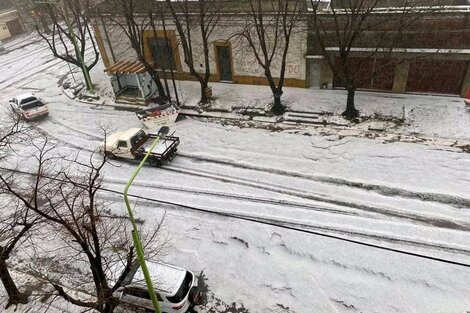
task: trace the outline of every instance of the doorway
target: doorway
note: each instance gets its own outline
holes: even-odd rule
[[[219,78],[221,82],[233,82],[232,66],[231,49],[230,45],[225,43],[226,44],[216,46],[217,64],[218,66]]]

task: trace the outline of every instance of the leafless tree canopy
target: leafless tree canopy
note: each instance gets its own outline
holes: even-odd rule
[[[5,308],[21,303],[26,303],[28,299],[28,295],[20,292],[10,273],[9,267],[7,263],[14,251],[29,234],[30,229],[39,223],[40,219],[29,211],[27,208],[23,208],[16,203],[4,193],[3,185],[0,181],[0,204],[2,208],[0,215],[0,279],[8,295],[8,302]],[[15,140],[22,139],[22,135],[27,131],[17,115],[12,114],[3,118],[3,124],[0,128],[0,160],[11,152]]]
[[[91,8],[91,4],[89,0],[64,0],[56,3],[38,3],[37,6],[39,11],[42,15],[46,15],[48,20],[52,21],[52,29],[50,34],[46,33],[37,26],[36,29],[39,34],[47,43],[54,56],[66,62],[73,64],[81,69],[87,86],[87,90],[93,90],[93,85],[91,80],[89,71],[96,65],[99,59],[99,51],[89,24],[89,16]],[[88,62],[87,49],[92,49],[93,55]]]
[[[110,209],[105,201],[99,199],[101,195],[102,171],[107,163],[106,159],[98,158],[92,155],[84,163],[80,154],[66,157],[58,155],[56,149],[44,135],[32,141],[36,163],[35,171],[29,175],[6,171],[0,171],[0,181],[3,185],[3,190],[18,201],[22,210],[26,210],[30,214],[47,221],[47,229],[51,232],[52,242],[35,256],[34,270],[51,284],[58,295],[72,304],[101,312],[113,312],[119,301],[113,297],[113,292],[120,287],[136,260],[129,224],[127,217]],[[161,252],[164,244],[158,245],[156,239],[162,220],[157,222],[153,228],[143,234],[145,245],[152,244],[151,248],[146,249],[147,257],[151,259]],[[86,290],[85,294],[78,295],[69,291],[71,287],[77,289]],[[55,262],[50,262],[51,254],[55,254],[54,258]],[[63,267],[66,271],[59,271]]]
[[[355,70],[363,64],[380,53],[382,59],[390,62],[382,62],[384,67],[390,66],[392,49],[400,45],[404,39],[403,34],[404,30],[417,21],[434,5],[422,0],[410,0],[396,1],[396,6],[393,13],[376,14],[376,10],[384,6],[384,1],[378,0],[349,0],[333,1],[328,10],[324,10],[323,3],[318,0],[310,0],[311,13],[309,17],[309,27],[312,41],[317,47],[318,52],[323,56],[336,77],[348,91],[347,107],[343,115],[347,118],[354,118],[359,116],[354,104],[354,96],[358,83],[364,76]],[[360,59],[353,59],[354,49],[365,45],[369,48]],[[372,30],[374,32],[372,36],[370,34]]]
[[[151,76],[153,81],[156,85],[158,93],[161,99],[165,102],[169,97],[160,81],[160,77],[155,63],[152,56],[148,54],[146,47],[147,43],[144,36],[144,32],[155,30],[155,19],[160,16],[158,7],[152,6],[153,1],[119,0],[110,0],[109,3],[113,5],[113,14],[106,15],[106,18],[121,28],[130,42],[130,44],[136,55],[138,60],[143,64],[147,73]]]
[[[275,0],[266,2],[262,0],[249,0],[250,9],[249,16],[246,21],[246,25],[243,31],[240,35],[245,38],[257,61],[263,70],[274,97],[273,113],[278,114],[282,114],[284,110],[281,101],[285,79],[286,61],[289,50],[290,42],[292,34],[302,16],[300,13],[303,8],[303,1],[297,0]],[[275,79],[276,75],[273,72],[273,64],[276,58],[280,59],[280,71],[278,75],[279,79]]]
[[[218,27],[221,16],[222,7],[225,3],[221,0],[200,0],[196,2],[187,0],[180,0],[176,1],[166,0],[168,7],[177,30],[184,55],[184,62],[188,67],[192,76],[193,76],[199,81],[201,88],[201,103],[207,103],[208,99],[206,94],[206,90],[211,72],[209,54],[211,44],[210,39],[212,33],[215,27]],[[196,55],[200,49],[193,49],[198,41],[202,42],[202,46],[204,61],[204,73],[200,74],[196,69],[198,55]]]

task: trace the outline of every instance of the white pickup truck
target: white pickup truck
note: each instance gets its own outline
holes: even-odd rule
[[[10,99],[10,103],[14,112],[23,118],[28,121],[42,117],[47,116],[49,112],[47,105],[41,99],[30,93],[26,93],[28,94],[23,94],[16,97],[11,100]]]
[[[144,129],[136,128],[132,128],[125,131],[119,131],[108,136],[105,141],[102,142],[99,147],[100,153],[104,154],[111,159],[118,158],[139,160],[143,159],[151,145],[157,137],[160,137],[160,141],[148,157],[147,162],[153,166],[160,166],[167,162],[171,162],[177,153],[177,148],[179,144],[179,138],[172,136],[162,135],[160,130],[159,134],[155,134],[147,133]]]

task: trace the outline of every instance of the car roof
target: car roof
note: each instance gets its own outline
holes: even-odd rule
[[[21,94],[17,96],[16,95],[16,99],[20,102],[25,99],[28,98],[32,97],[37,98],[34,94],[30,93],[24,93],[26,94]]]
[[[133,136],[139,131],[143,128],[131,128],[127,130],[121,132],[120,137],[119,139],[124,140],[128,140]]]
[[[147,266],[154,286],[158,291],[168,296],[172,296],[176,294],[183,282],[187,272],[185,269],[175,266],[163,263],[153,262],[147,262]],[[145,279],[141,267],[139,266],[132,280],[131,285],[145,286]]]
[[[107,136],[106,140],[107,144],[107,146],[110,145],[119,140],[127,141],[139,131],[142,129],[140,128],[130,128],[130,129],[122,131],[118,131]]]

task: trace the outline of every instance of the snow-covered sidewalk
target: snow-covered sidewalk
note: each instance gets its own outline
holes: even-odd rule
[[[428,136],[434,136],[446,138],[470,139],[470,113],[461,98],[454,96],[446,96],[386,93],[376,92],[356,91],[356,106],[369,127],[372,121],[389,129],[385,130],[407,135],[416,133]],[[344,111],[347,95],[345,90],[336,90],[293,88],[285,87],[282,99],[288,110],[295,112],[298,120],[302,121],[300,112],[306,114],[304,121],[308,123],[309,115],[318,117],[318,125],[323,122],[348,124],[348,128],[355,128],[364,129],[361,125],[350,124],[339,116]],[[220,112],[243,112],[247,109],[263,111],[272,103],[271,90],[266,86],[259,86],[217,83],[211,83],[215,101],[205,110]],[[199,91],[197,82],[180,82],[180,91],[183,95],[184,107],[198,109]],[[388,121],[394,121],[394,123],[385,123]]]

